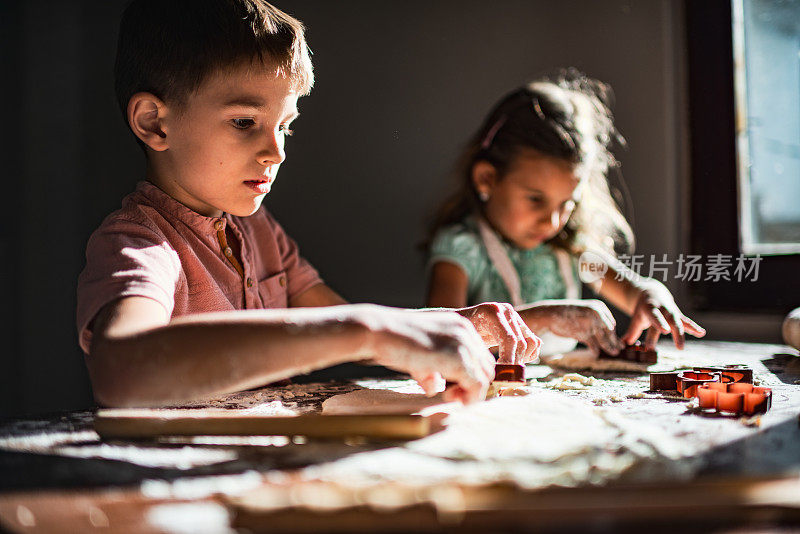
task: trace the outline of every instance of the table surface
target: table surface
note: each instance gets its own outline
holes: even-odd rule
[[[702,365],[745,363],[753,368],[756,382],[773,389],[773,409],[758,418],[722,417],[699,413],[686,401],[648,392],[648,374],[581,372],[595,377],[595,383],[582,390],[555,391],[551,389],[566,372],[537,364],[526,369],[537,402],[557,396],[569,403],[597,408],[587,422],[612,425],[611,442],[578,447],[590,469],[577,469],[575,459],[549,458],[550,450],[509,445],[502,426],[482,429],[480,416],[469,422],[486,443],[480,454],[467,455],[452,444],[465,436],[456,424],[437,435],[410,443],[310,441],[280,437],[208,438],[204,440],[102,441],[92,428],[93,410],[0,421],[0,526],[20,532],[49,531],[116,526],[116,531],[147,532],[192,531],[229,532],[229,510],[219,503],[276,481],[345,479],[354,483],[391,482],[405,484],[488,484],[508,481],[525,488],[596,485],[628,480],[665,483],[713,477],[783,476],[800,474],[800,359],[795,350],[779,345],[692,341],[683,352],[663,343],[659,345],[660,361],[651,371]],[[365,388],[415,392],[417,387],[408,379],[374,379],[291,385],[243,392],[175,408],[219,408],[257,414],[314,413],[329,396]],[[496,406],[506,408],[527,398],[500,399]],[[483,403],[479,410],[492,410],[493,403]],[[554,424],[540,418],[534,424]]]

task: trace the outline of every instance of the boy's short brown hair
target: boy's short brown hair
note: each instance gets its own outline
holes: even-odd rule
[[[300,94],[307,94],[313,84],[313,72],[302,23],[263,0],[133,0],[126,9],[121,20],[115,68],[115,88],[118,101],[125,116],[129,99],[137,92],[147,91],[169,103],[182,105],[211,73],[256,60],[277,68],[280,74],[291,79],[294,87]]]

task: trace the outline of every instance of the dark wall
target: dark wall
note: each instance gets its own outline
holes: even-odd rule
[[[301,112],[279,180],[266,203],[333,287],[351,300],[415,307],[423,303],[425,269],[415,245],[423,236],[423,223],[448,188],[447,173],[459,149],[495,98],[536,76],[571,64],[615,87],[618,124],[630,147],[619,155],[629,188],[640,253],[675,252],[681,240],[683,151],[682,20],[679,3],[670,0],[498,1],[432,0],[375,1],[286,0],[277,4],[306,23],[317,76],[314,92],[299,103]],[[4,64],[12,67],[3,84],[5,190],[8,197],[1,252],[6,350],[2,355],[0,415],[91,406],[90,390],[74,328],[75,281],[83,265],[83,249],[90,233],[142,176],[143,158],[122,120],[112,93],[112,66],[121,0],[0,2],[0,24]]]
[[[423,223],[450,186],[448,173],[459,150],[496,99],[524,82],[562,66],[575,66],[613,85],[616,92],[618,125],[629,141],[630,149],[620,155],[630,188],[642,253],[661,251],[676,245],[677,197],[676,119],[680,114],[674,94],[678,89],[674,33],[680,32],[674,12],[675,2],[569,1],[504,1],[490,3],[483,1],[337,2],[287,1],[280,5],[306,23],[318,81],[312,95],[301,102],[301,117],[288,150],[288,160],[267,203],[322,270],[330,284],[353,300],[373,300],[403,306],[420,305],[423,297],[424,273],[414,247],[423,235]]]

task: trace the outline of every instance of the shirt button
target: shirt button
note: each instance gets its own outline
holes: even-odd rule
[[[231,248],[230,247],[226,247],[224,250],[224,252],[225,256],[229,257],[232,256],[233,252]]]
[[[222,220],[217,220],[214,225],[216,230],[220,231],[224,229],[224,221]]]
[[[248,288],[252,287],[253,283],[252,279],[248,277],[246,280],[246,285]]]
[[[279,279],[279,283],[281,287],[285,287],[286,285],[286,278],[283,276],[282,275]]]

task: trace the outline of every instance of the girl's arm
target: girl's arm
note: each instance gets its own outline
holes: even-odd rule
[[[469,322],[457,314],[446,312],[424,314],[372,305],[361,305],[320,308],[239,311],[186,316],[170,321],[164,308],[156,301],[143,297],[126,297],[105,306],[94,321],[92,344],[86,360],[96,399],[100,404],[111,406],[159,405],[247,389],[343,362],[365,360],[409,373],[430,393],[444,378],[457,384],[448,390],[448,397],[468,401],[481,398],[494,374],[494,360]]]
[[[601,349],[615,355],[623,345],[614,332],[615,320],[605,304],[598,300],[548,300],[516,308],[518,315],[527,327],[534,332],[548,330],[558,335],[575,339],[586,344],[595,351]],[[461,267],[449,262],[437,262],[432,266],[427,306],[452,307],[463,307],[467,301],[468,277]],[[542,343],[539,339],[537,350]]]
[[[616,322],[610,310],[602,301],[595,299],[560,299],[558,300],[543,300],[521,307],[517,308],[518,313],[533,331],[547,330],[556,335],[574,339],[585,344],[596,353],[602,350],[610,354],[617,354],[624,345],[617,336],[615,332]]]
[[[468,277],[462,268],[455,264],[450,262],[438,261],[432,265],[429,284],[427,302],[427,307],[438,308],[462,308],[467,305]]]
[[[631,317],[630,326],[622,338],[625,343],[632,344],[637,340],[643,331],[647,330],[645,345],[649,348],[653,348],[661,334],[672,334],[675,345],[678,349],[683,349],[687,332],[697,337],[705,336],[706,330],[682,313],[668,289],[660,282],[654,279],[640,276],[620,262],[611,258],[605,258],[609,266],[603,277],[598,289],[598,293]]]
[[[462,268],[452,262],[438,261],[432,266],[428,292],[427,305],[432,308],[446,308],[453,309],[471,321],[488,347],[498,346],[499,362],[529,363],[536,360],[542,341],[534,334],[535,328],[509,304],[493,302],[484,303],[476,306],[467,307],[468,277]]]

